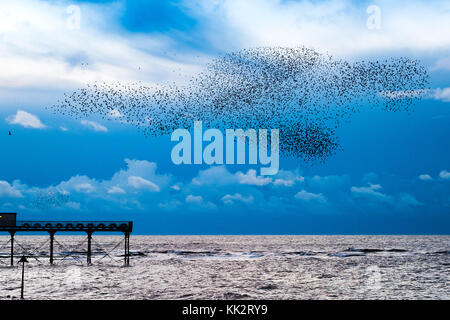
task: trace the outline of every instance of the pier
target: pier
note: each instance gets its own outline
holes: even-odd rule
[[[79,232],[87,234],[87,255],[86,253],[87,264],[92,264],[92,235],[96,232],[119,232],[124,234],[124,263],[127,267],[130,263],[130,234],[133,228],[133,221],[16,221],[16,213],[0,213],[0,232],[6,232],[10,234],[10,262],[12,267],[14,264],[14,239],[17,232],[45,232],[49,234],[50,245],[49,246],[49,260],[50,264],[54,264],[54,250],[55,234],[62,232]]]

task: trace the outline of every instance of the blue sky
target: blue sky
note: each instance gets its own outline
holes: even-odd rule
[[[1,2],[0,7],[0,67],[0,141],[4,156],[0,158],[0,205],[2,211],[18,211],[22,219],[128,219],[136,221],[136,233],[161,234],[406,234],[448,234],[450,230],[450,44],[450,4],[440,1],[411,1],[401,4],[390,1],[357,2],[345,1],[281,1],[277,0],[239,1],[55,1],[20,0]],[[77,119],[52,113],[50,108],[62,95],[94,81],[141,81],[149,84],[175,82],[181,83],[202,69],[210,59],[229,51],[258,46],[296,46],[303,45],[347,59],[375,59],[393,56],[406,56],[422,60],[431,77],[430,90],[425,99],[417,102],[411,112],[390,113],[366,107],[337,130],[343,149],[325,162],[312,165],[293,159],[280,158],[280,172],[275,176],[259,176],[259,166],[177,166],[171,163],[170,152],[173,145],[169,136],[146,138],[133,127],[122,125],[115,117],[106,122],[95,118]],[[369,4],[380,8],[380,28],[372,29],[367,26]],[[66,200],[43,206],[35,203],[59,193],[67,195]],[[73,12],[79,12],[79,21]]]

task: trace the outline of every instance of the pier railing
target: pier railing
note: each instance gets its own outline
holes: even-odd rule
[[[16,226],[0,226],[0,231],[11,231],[9,230],[18,231],[93,231],[126,232],[132,232],[132,221],[17,221]]]

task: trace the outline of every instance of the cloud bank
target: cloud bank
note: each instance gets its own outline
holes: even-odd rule
[[[232,173],[224,166],[217,166],[202,170],[192,179],[184,180],[170,174],[163,174],[158,172],[156,163],[143,160],[125,159],[126,168],[118,171],[110,179],[102,180],[78,175],[54,185],[46,187],[27,186],[16,180],[11,183],[0,180],[0,202],[5,207],[29,214],[38,214],[43,210],[47,212],[61,212],[65,215],[75,212],[93,213],[98,212],[139,212],[153,214],[167,212],[190,212],[194,213],[215,211],[224,214],[235,212],[234,208],[248,212],[280,214],[289,212],[296,215],[315,214],[334,215],[342,210],[352,212],[363,212],[367,210],[384,210],[403,211],[430,205],[434,200],[426,195],[426,184],[422,193],[406,189],[395,192],[384,192],[381,184],[353,185],[347,175],[339,176],[301,176],[298,170],[287,171],[282,169],[273,179],[259,176],[251,169],[245,173],[240,171]],[[448,190],[450,186],[446,181],[450,179],[450,173],[442,169],[440,176],[442,183],[434,182],[436,186]]]
[[[1,1],[0,6],[0,32],[3,36],[0,48],[2,52],[0,83],[1,88],[44,88],[54,90],[73,88],[90,81],[141,80],[148,83],[159,81],[180,81],[184,75],[197,71],[204,62],[203,57],[243,48],[262,46],[307,46],[343,56],[371,55],[375,53],[400,51],[437,52],[435,68],[448,68],[448,57],[438,53],[450,49],[450,40],[446,33],[450,28],[450,15],[449,4],[444,1],[410,1],[406,4],[386,0],[375,2],[380,11],[379,29],[372,29],[366,24],[372,13],[367,12],[368,4],[344,0],[332,0],[316,2],[271,0],[243,1],[230,0],[220,1],[205,0],[166,4],[168,10],[176,11],[178,20],[187,19],[196,22],[183,29],[180,25],[150,32],[130,27],[122,22],[127,19],[127,3],[123,1],[100,3],[79,2],[80,26],[71,27],[74,12],[67,9],[75,4],[71,1],[50,2],[39,0],[23,0],[18,1]],[[152,5],[140,2],[142,15],[155,9]],[[186,54],[182,56],[175,54],[181,49]]]

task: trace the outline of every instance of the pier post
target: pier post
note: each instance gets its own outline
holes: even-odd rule
[[[54,237],[55,231],[49,231],[50,237],[50,264],[53,264],[54,260],[53,256],[54,250]]]
[[[14,264],[14,239],[15,231],[9,231],[11,238],[11,260],[10,262],[12,267]]]
[[[125,266],[129,266],[129,255],[130,257],[129,248],[129,239],[130,235],[129,232],[124,232],[124,236],[125,236],[124,240],[125,244],[125,248],[124,260]]]
[[[87,260],[87,264],[90,265],[91,263],[91,251],[92,235],[92,231],[87,231],[88,239],[88,245]]]

